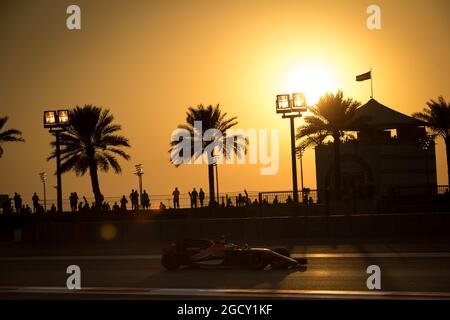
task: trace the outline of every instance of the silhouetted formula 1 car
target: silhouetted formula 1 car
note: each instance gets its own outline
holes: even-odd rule
[[[214,241],[205,239],[187,239],[173,243],[163,248],[163,253],[161,259],[162,265],[168,270],[174,270],[184,266],[210,268],[241,268],[264,269],[269,266],[273,269],[287,269],[301,267],[307,264],[307,259],[292,259],[288,250],[284,248],[278,248],[273,250],[265,248],[251,248],[247,245],[241,246],[230,244],[225,245],[224,251],[216,255],[209,256],[199,260],[193,260],[192,257],[202,251],[214,245]]]

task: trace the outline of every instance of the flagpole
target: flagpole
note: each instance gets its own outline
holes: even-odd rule
[[[373,99],[373,79],[372,68],[370,69],[371,81],[371,99]]]

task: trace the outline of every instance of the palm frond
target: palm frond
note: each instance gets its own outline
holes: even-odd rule
[[[214,106],[210,105],[205,106],[200,104],[196,107],[189,107],[186,113],[186,119],[185,123],[178,125],[177,129],[186,130],[190,136],[186,136],[177,141],[171,141],[169,151],[170,154],[177,154],[181,158],[183,158],[183,151],[181,145],[190,145],[190,156],[194,159],[201,157],[206,150],[205,149],[210,142],[201,140],[202,137],[197,136],[197,133],[194,126],[196,121],[202,122],[202,131],[204,132],[210,129],[218,129],[222,134],[222,146],[221,151],[223,155],[227,157],[232,152],[241,154],[242,152],[246,153],[246,147],[236,142],[228,146],[227,141],[229,141],[226,136],[227,131],[238,124],[237,117],[228,117],[226,112],[222,112],[219,105]],[[201,150],[194,150],[195,143],[201,145]],[[177,166],[181,165],[177,162],[176,164],[171,156],[170,162]],[[248,142],[245,138],[243,145]]]
[[[344,98],[343,91],[339,91],[335,94],[331,93],[327,93],[321,97],[316,105],[310,109],[313,115],[306,117],[304,125],[297,129],[296,139],[300,141],[300,147],[310,147],[322,144],[327,137],[337,135],[341,138],[345,136],[349,124],[360,123],[368,120],[361,117],[355,118],[357,108],[361,105],[359,102],[350,98]]]
[[[2,132],[0,132],[0,144],[6,142],[22,142],[26,141],[22,138],[22,132],[16,129],[9,129]],[[6,116],[4,117],[0,117],[0,131],[4,126],[9,118]],[[4,150],[2,147],[0,150],[0,157],[2,157]]]
[[[25,140],[21,137],[22,133],[21,131],[14,129],[10,129],[0,133],[0,142],[24,142]]]
[[[422,112],[413,113],[413,117],[420,121],[421,121],[435,133],[441,136],[446,140],[450,135],[450,103],[447,103],[445,99],[440,95],[437,100],[431,99],[427,102],[425,107]]]

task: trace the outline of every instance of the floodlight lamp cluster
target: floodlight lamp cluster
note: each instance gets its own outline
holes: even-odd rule
[[[135,166],[136,171],[135,174],[138,175],[143,175],[144,173],[144,166],[142,164],[138,164],[136,165]]]
[[[69,110],[63,109],[65,110],[54,110],[44,111],[44,128],[62,128],[69,125],[70,123],[69,114]]]
[[[307,103],[306,98],[304,93],[293,93],[292,96],[288,94],[281,94],[276,96],[276,112],[279,113],[286,114],[299,112],[303,112],[307,111]]]
[[[47,174],[44,172],[40,172],[42,173],[39,173],[40,178],[42,183],[45,183],[47,179]]]

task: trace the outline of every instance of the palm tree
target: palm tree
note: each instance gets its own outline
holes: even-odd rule
[[[196,159],[215,150],[209,150],[207,147],[212,141],[205,141],[202,137],[204,131],[211,129],[216,129],[221,132],[221,137],[215,137],[222,140],[213,141],[219,142],[222,147],[219,151],[228,160],[233,153],[239,157],[246,152],[246,147],[247,139],[239,134],[227,134],[227,130],[237,125],[237,117],[227,118],[227,113],[222,113],[219,105],[213,106],[212,105],[204,106],[200,104],[196,107],[189,107],[186,113],[186,123],[178,126],[179,129],[185,130],[189,133],[188,142],[190,146],[190,158]],[[208,154],[208,175],[209,185],[210,205],[215,204],[214,179],[214,167],[215,163],[213,158],[219,156],[218,154]],[[182,141],[171,141],[170,146],[169,153],[183,156]],[[203,132],[197,132],[196,122],[201,122]],[[170,162],[178,167],[181,163],[176,161],[171,157]],[[201,148],[194,148],[197,143]]]
[[[92,188],[95,198],[96,206],[100,206],[103,200],[99,185],[98,170],[107,172],[111,166],[116,173],[121,173],[121,168],[116,157],[117,155],[129,161],[130,156],[120,149],[122,147],[130,147],[128,139],[114,133],[121,130],[121,126],[113,123],[114,118],[108,109],[104,109],[91,105],[85,105],[83,108],[78,106],[69,112],[70,125],[66,131],[60,132],[61,160],[61,171],[62,173],[74,170],[77,176],[82,176],[89,170]],[[48,158],[47,161],[56,157],[56,149]],[[55,148],[55,141],[50,144]]]
[[[414,113],[413,116],[420,121],[424,122],[433,132],[443,138],[446,146],[447,170],[449,184],[450,182],[450,101],[448,104],[442,96],[439,96],[437,101],[432,99],[425,104],[428,105],[424,108],[422,112]]]
[[[355,116],[356,109],[361,105],[358,101],[348,98],[344,99],[343,91],[338,91],[336,94],[328,93],[321,97],[316,105],[309,110],[314,114],[305,118],[305,124],[297,130],[296,139],[300,141],[301,148],[319,145],[323,143],[325,139],[331,136],[333,138],[334,168],[334,186],[335,196],[338,200],[340,197],[341,182],[340,181],[341,176],[340,163],[340,143],[341,139],[348,135],[346,131],[349,123],[356,121]]]
[[[2,143],[7,142],[22,142],[26,141],[20,136],[22,135],[21,131],[14,129],[8,129],[8,130],[1,132],[0,133],[0,156],[1,158],[4,152],[3,148],[1,146]],[[0,117],[0,130],[1,130],[8,120],[7,116],[3,117]]]

